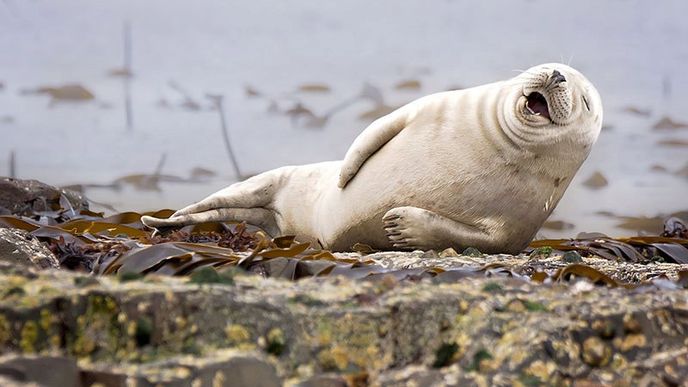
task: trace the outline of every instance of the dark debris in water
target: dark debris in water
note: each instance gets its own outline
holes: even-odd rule
[[[44,94],[50,96],[53,101],[86,101],[93,100],[95,97],[93,93],[85,87],[79,84],[63,84],[65,85],[51,86],[41,86],[35,89],[29,90],[23,90],[21,94]]]
[[[587,179],[581,184],[591,189],[599,189],[607,186],[609,183],[606,177],[600,172],[596,171]]]
[[[602,234],[581,235],[576,239],[537,240],[531,243],[528,250],[545,247],[549,247],[556,251],[563,253],[574,250],[583,256],[597,256],[614,261],[622,261],[646,264],[651,262],[660,261],[681,264],[688,264],[688,239],[680,237],[656,236],[641,236],[626,238],[611,238]],[[686,225],[681,221],[672,217],[680,224]]]
[[[658,121],[653,125],[653,129],[658,130],[667,130],[688,129],[688,123],[677,121],[670,117],[664,116]]]
[[[660,214],[652,217],[638,216],[621,216],[610,212],[604,211],[597,212],[597,214],[603,216],[611,218],[615,218],[618,222],[615,226],[623,229],[652,234],[657,235],[662,233],[668,218],[688,219],[688,210],[684,211],[680,211],[669,214]]]

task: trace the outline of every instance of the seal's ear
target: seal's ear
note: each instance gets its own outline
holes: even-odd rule
[[[346,154],[341,166],[338,183],[338,187],[343,189],[346,185],[356,174],[361,167],[370,156],[385,145],[389,141],[406,127],[408,123],[409,112],[411,109],[409,104],[389,114],[378,119],[372,123],[356,138]]]

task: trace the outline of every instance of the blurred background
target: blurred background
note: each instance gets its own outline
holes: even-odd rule
[[[506,79],[533,65],[546,62],[567,62],[585,74],[601,92],[605,109],[604,127],[597,144],[539,236],[574,236],[581,231],[599,231],[618,236],[661,231],[662,220],[669,214],[688,215],[688,45],[687,2],[680,0],[657,2],[623,0],[597,1],[376,1],[316,2],[312,1],[140,0],[97,2],[86,0],[1,0],[0,5],[0,174],[77,187],[106,211],[144,210],[182,207],[239,179],[226,149],[221,121],[222,112],[240,176],[249,176],[278,166],[341,159],[354,138],[375,118],[423,95]]]

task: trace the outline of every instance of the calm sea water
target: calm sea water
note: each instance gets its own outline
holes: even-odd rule
[[[662,117],[688,122],[688,104],[688,25],[684,21],[688,3],[680,0],[650,3],[641,1],[442,1],[320,2],[304,1],[171,1],[5,0],[0,3],[0,143],[0,175],[9,173],[9,154],[14,150],[17,177],[39,179],[52,184],[107,184],[123,176],[154,172],[163,154],[162,174],[186,177],[195,166],[218,173],[203,183],[163,183],[160,191],[94,188],[87,190],[87,196],[121,210],[141,210],[183,206],[235,181],[220,135],[218,111],[212,109],[206,93],[223,94],[231,138],[242,172],[249,175],[284,165],[341,159],[352,140],[372,119],[360,116],[377,106],[373,98],[361,99],[329,116],[324,126],[314,129],[284,113],[300,104],[319,116],[360,93],[366,84],[376,87],[386,105],[396,106],[430,93],[457,87],[468,87],[510,77],[535,64],[552,61],[569,63],[583,72],[599,89],[605,105],[605,130],[552,217],[576,225],[563,231],[542,230],[546,237],[598,230],[615,235],[635,233],[615,227],[617,220],[595,214],[601,210],[621,215],[650,216],[688,209],[688,178],[675,173],[688,164],[688,147],[659,145],[660,141],[688,142],[688,129],[652,130],[652,126]],[[125,125],[123,80],[108,73],[123,66],[123,24],[131,25],[133,79],[130,84],[134,126],[130,131]],[[52,101],[47,95],[26,95],[27,90],[71,83],[80,84],[96,95],[93,101],[70,103]],[[593,190],[581,184],[597,170],[609,181],[608,186]],[[299,92],[301,85],[315,83],[329,86],[329,93]],[[419,88],[396,88],[403,81],[418,81]],[[247,86],[261,93],[258,97],[247,94]]]

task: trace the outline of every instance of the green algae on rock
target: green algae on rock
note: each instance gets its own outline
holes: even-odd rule
[[[537,284],[506,277],[466,277],[455,283],[437,283],[429,279],[418,282],[408,281],[350,280],[339,276],[291,281],[268,279],[242,274],[234,275],[234,284],[192,284],[188,278],[149,276],[124,282],[115,277],[103,277],[85,287],[77,279],[86,276],[65,271],[37,271],[0,265],[0,292],[19,285],[26,291],[0,301],[0,344],[1,353],[50,353],[78,359],[79,367],[94,378],[98,375],[159,375],[150,380],[190,380],[187,376],[165,373],[178,369],[191,376],[194,372],[173,360],[185,355],[210,358],[223,351],[259,352],[283,380],[303,381],[327,373],[355,378],[365,377],[371,384],[399,378],[403,369],[415,369],[413,378],[432,381],[436,377],[464,380],[539,380],[545,384],[576,380],[623,381],[627,372],[639,376],[647,366],[654,370],[675,360],[662,354],[685,356],[686,322],[680,317],[688,312],[684,289],[647,286],[640,291],[606,287],[582,288],[561,284]],[[484,292],[485,287],[500,288],[496,291]],[[41,292],[58,287],[60,292]],[[562,262],[553,256],[552,263]]]

